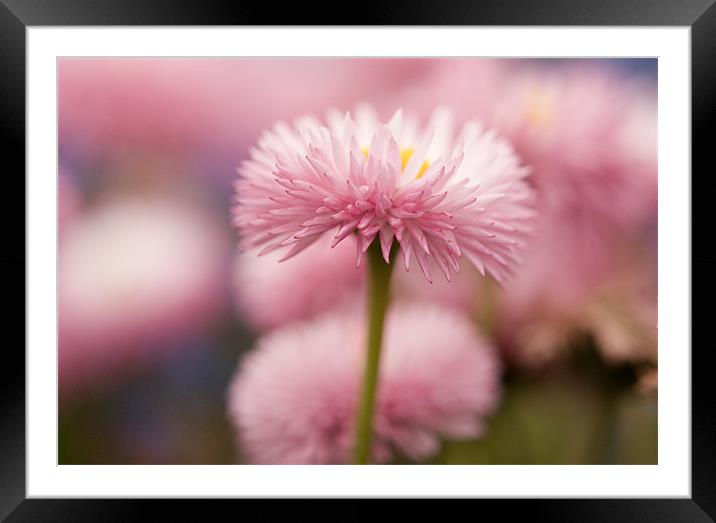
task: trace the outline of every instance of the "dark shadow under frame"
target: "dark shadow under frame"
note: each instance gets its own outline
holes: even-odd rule
[[[0,257],[7,307],[2,320],[7,333],[20,331],[24,316],[25,293],[18,275],[25,274],[25,230],[16,225],[24,213],[25,131],[25,32],[27,25],[294,25],[300,20],[312,25],[624,25],[691,26],[692,41],[692,172],[701,172],[704,178],[714,171],[708,131],[713,122],[716,87],[716,7],[713,0],[482,0],[462,0],[446,3],[412,1],[401,7],[394,3],[372,6],[362,2],[351,16],[340,2],[333,9],[322,7],[314,14],[309,3],[283,4],[279,9],[257,3],[183,0],[105,0],[0,0],[0,126],[5,127],[1,136],[9,154],[3,157],[4,174],[3,231],[6,246]],[[187,500],[161,501],[139,500],[25,500],[25,370],[24,329],[19,342],[12,343],[8,335],[3,349],[0,403],[0,519],[9,515],[7,521],[120,521],[149,519],[150,511],[173,520],[206,519],[218,509],[230,511],[231,518],[245,516],[251,508],[259,508],[271,515],[301,507],[310,508],[314,519],[318,514],[309,501],[262,502],[246,500]],[[714,521],[716,517],[716,427],[713,420],[712,368],[708,364],[709,344],[693,344],[692,359],[692,499],[552,500],[489,500],[453,501],[456,507],[473,511],[477,518],[497,514],[502,519],[521,515],[537,521]],[[352,500],[341,503],[339,519],[367,519],[385,510],[384,501]],[[699,282],[703,293],[713,289],[705,275],[716,259],[703,253],[691,259],[701,275]],[[699,215],[692,204],[692,226],[705,230],[711,216]],[[411,504],[424,516],[432,516],[435,506],[419,502]],[[8,286],[15,291],[12,302],[7,293]],[[434,517],[445,517],[445,506]],[[706,315],[706,308],[691,312]],[[400,514],[409,517],[403,506]]]

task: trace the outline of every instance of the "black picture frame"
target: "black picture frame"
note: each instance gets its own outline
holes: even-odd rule
[[[25,172],[25,39],[27,26],[102,25],[294,25],[300,20],[312,25],[592,25],[687,26],[691,27],[692,91],[692,172],[701,171],[705,178],[710,156],[707,130],[713,122],[716,78],[716,0],[508,0],[436,2],[413,1],[402,6],[394,3],[373,6],[363,3],[352,13],[341,2],[330,8],[298,3],[282,3],[281,8],[258,3],[179,0],[0,0],[0,125],[4,127],[5,200],[2,205],[5,245],[0,262],[7,286],[20,285],[19,273],[25,275],[25,231],[17,226],[18,216],[24,216]],[[247,501],[195,501],[177,500],[172,503],[143,500],[57,500],[25,499],[25,358],[20,343],[8,343],[3,350],[0,402],[0,517],[10,521],[118,521],[145,520],[150,510],[174,520],[206,519],[218,508],[239,517],[252,507],[234,508],[234,503],[253,504]],[[692,499],[476,500],[481,518],[491,512],[503,519],[521,515],[538,520],[561,521],[716,521],[716,429],[713,419],[712,367],[706,364],[711,345],[693,345],[692,358]],[[375,500],[351,500],[342,509],[343,519],[367,519],[376,513]],[[25,308],[19,303],[6,294],[5,330],[20,329]],[[709,255],[691,256],[703,276],[715,260]],[[704,229],[710,217],[694,213],[692,203],[692,224]],[[262,503],[261,510],[283,511],[288,503]],[[412,505],[423,515],[432,514],[422,503]],[[305,507],[306,502],[290,502],[290,511]],[[322,13],[317,18],[312,8]]]

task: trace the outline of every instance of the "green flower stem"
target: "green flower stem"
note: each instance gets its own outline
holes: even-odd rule
[[[368,342],[361,393],[357,413],[356,434],[353,464],[368,464],[371,459],[371,452],[373,436],[373,424],[380,358],[385,318],[389,302],[389,294],[390,278],[393,264],[386,263],[382,255],[379,241],[376,239],[367,251],[368,267]]]

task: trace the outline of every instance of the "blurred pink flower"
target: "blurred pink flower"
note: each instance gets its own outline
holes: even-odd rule
[[[350,237],[331,249],[329,235],[307,248],[303,255],[279,263],[280,255],[274,252],[258,258],[255,251],[238,253],[234,267],[234,279],[235,295],[239,314],[257,329],[270,329],[345,305],[350,306],[362,302],[362,286],[364,279],[364,270],[355,266],[356,238]]]
[[[574,238],[580,232],[567,223],[544,225],[525,255],[524,270],[505,286],[500,296],[497,328],[502,341],[509,348],[510,358],[519,363],[538,366],[553,360],[563,352],[578,335],[591,334],[604,358],[609,362],[640,361],[656,362],[657,335],[656,263],[637,237],[626,235],[611,245],[595,239],[592,249],[583,247],[584,237]]]
[[[541,211],[559,213],[564,220],[584,222],[591,229],[609,230],[614,227],[632,229],[638,227],[656,208],[657,184],[657,168],[656,93],[652,86],[637,81],[603,66],[580,65],[552,69],[536,66],[519,69],[504,78],[504,90],[488,120],[493,125],[513,143],[517,152],[533,170],[532,180],[538,188]]]
[[[162,348],[210,323],[220,311],[224,298],[223,287],[226,241],[217,226],[201,212],[179,203],[137,199],[112,201],[79,217],[63,238],[59,254],[59,384],[66,389],[89,382],[99,383],[120,368],[126,368],[153,358]]]
[[[619,259],[612,274],[596,288],[586,308],[585,323],[586,330],[592,333],[605,361],[615,363],[632,362],[657,364],[658,353],[658,335],[657,326],[658,318],[656,265],[649,266],[648,260],[632,254],[629,260]]]
[[[229,390],[228,400],[230,417],[237,430],[239,443],[251,462],[275,464],[310,464],[347,463],[352,447],[354,415],[361,372],[365,330],[358,315],[330,315],[313,322],[276,331],[260,340],[256,349],[243,360]],[[377,400],[374,452],[377,462],[385,462],[401,454],[416,460],[426,459],[438,451],[441,438],[477,438],[483,433],[485,416],[491,413],[500,397],[500,366],[495,351],[483,342],[469,321],[459,314],[428,305],[415,305],[410,307],[395,307],[389,312]]]
[[[233,279],[235,300],[238,315],[252,326],[260,330],[272,329],[331,310],[342,309],[362,311],[365,304],[364,295],[365,267],[355,268],[356,240],[352,235],[331,249],[331,235],[325,235],[300,255],[279,263],[280,255],[274,252],[258,257],[255,251],[237,253],[234,265]],[[431,302],[467,312],[473,311],[476,304],[476,291],[479,286],[480,274],[470,267],[463,267],[460,273],[455,275],[452,283],[439,279],[431,284],[417,271],[396,271],[391,286],[393,299],[400,301],[414,301]]]
[[[284,250],[286,259],[300,252],[328,232],[338,228],[333,245],[355,232],[358,238],[358,264],[374,239],[378,236],[386,263],[394,240],[399,243],[407,271],[414,255],[426,279],[431,280],[428,261],[433,260],[449,281],[451,272],[459,271],[459,259],[464,257],[482,273],[489,272],[500,281],[519,259],[520,246],[530,229],[533,213],[531,208],[532,194],[524,179],[528,171],[520,165],[510,146],[475,122],[468,122],[455,141],[452,114],[446,110],[435,111],[429,128],[421,128],[413,116],[398,110],[387,125],[380,124],[373,109],[362,107],[355,111],[355,121],[348,113],[343,117],[334,112],[328,115],[329,129],[310,116],[300,119],[293,128],[283,123],[264,133],[250,160],[243,163],[236,186],[237,202],[234,208],[234,223],[243,234],[244,248],[264,247],[262,253]]]
[[[460,272],[452,276],[452,281],[448,282],[442,278],[429,283],[418,271],[396,271],[393,276],[393,280],[391,284],[392,299],[399,301],[415,301],[435,303],[445,307],[453,308],[468,314],[475,312],[478,305],[478,296],[477,292],[480,287],[481,276],[472,266],[462,266]],[[436,269],[431,261],[431,270]]]
[[[297,117],[305,111],[323,110],[330,105],[351,105],[358,99],[371,98],[413,80],[426,66],[419,60],[389,59],[184,59],[72,59],[60,60],[58,67],[59,144],[69,145],[85,154],[105,153],[132,147],[163,149],[186,153],[199,147],[213,151],[233,151],[255,139],[261,129],[281,117]]]

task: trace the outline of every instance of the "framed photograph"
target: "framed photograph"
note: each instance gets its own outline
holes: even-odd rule
[[[26,201],[24,250],[15,226],[3,264],[8,274],[25,274],[24,304],[9,312],[8,327],[25,322],[25,353],[9,345],[1,426],[0,515],[12,521],[136,519],[159,499],[200,498],[201,502],[180,508],[180,519],[203,518],[212,499],[350,498],[355,516],[371,517],[370,498],[472,499],[492,512],[544,520],[713,521],[716,516],[716,448],[704,347],[692,343],[691,270],[692,204],[692,170],[703,169],[716,66],[716,8],[711,0],[677,2],[488,2],[378,10],[357,20],[327,20],[321,25],[264,25],[294,21],[290,12],[248,15],[218,3],[160,2],[148,7],[127,2],[3,2],[0,8],[1,94],[9,157],[16,159],[11,202]],[[8,225],[23,211],[7,205]]]

